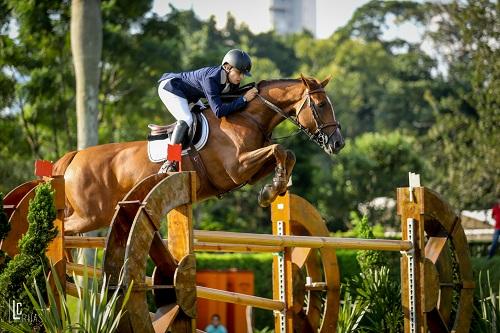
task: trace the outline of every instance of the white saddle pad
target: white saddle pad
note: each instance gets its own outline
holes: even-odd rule
[[[167,157],[168,144],[170,144],[170,137],[165,139],[161,140],[148,141],[148,155],[151,162],[162,162],[168,159],[168,155]],[[199,140],[193,145],[198,151],[202,149],[205,145],[208,140],[209,132],[209,127],[208,122],[206,118],[203,114],[200,114],[201,118],[201,122],[199,125],[201,128],[201,135]],[[182,156],[187,155],[189,148],[182,150]]]

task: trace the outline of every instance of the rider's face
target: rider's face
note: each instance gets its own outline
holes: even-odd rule
[[[228,73],[228,78],[230,83],[233,84],[239,85],[242,80],[244,79],[245,75],[237,69],[233,67],[233,68],[230,69]]]

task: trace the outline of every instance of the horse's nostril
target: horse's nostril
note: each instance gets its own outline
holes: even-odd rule
[[[333,147],[335,150],[339,150],[343,148],[345,144],[344,141],[334,141],[333,143]]]

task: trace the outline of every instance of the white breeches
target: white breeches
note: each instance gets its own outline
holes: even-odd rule
[[[187,100],[184,98],[176,95],[164,89],[163,88],[169,80],[161,81],[158,87],[158,93],[160,98],[169,111],[174,117],[177,120],[184,120],[190,128],[193,122],[193,118]]]

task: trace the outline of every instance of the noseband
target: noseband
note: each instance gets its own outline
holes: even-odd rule
[[[333,126],[341,130],[340,122],[335,121],[328,123],[322,123],[321,120],[316,103],[312,100],[311,95],[317,93],[325,93],[324,88],[319,88],[310,91],[306,90],[301,100],[301,106],[296,112],[295,116],[290,115],[280,108],[263,97],[259,94],[258,96],[263,103],[271,109],[293,123],[299,130],[306,134],[309,139],[318,145],[323,149],[325,149],[328,142],[335,131],[334,131],[329,135],[323,130]],[[316,125],[316,129],[313,133],[299,122],[299,115],[302,111],[307,103],[312,112],[313,118]],[[327,101],[331,104],[330,100]],[[332,107],[332,113],[333,111],[333,105]]]

